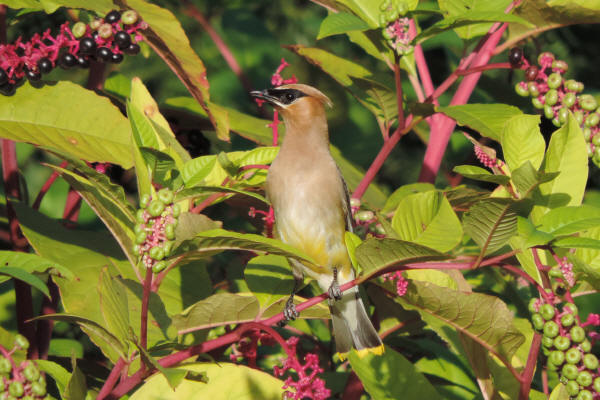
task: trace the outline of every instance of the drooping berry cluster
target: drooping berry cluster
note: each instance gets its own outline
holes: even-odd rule
[[[398,1],[394,0],[384,0],[380,6],[380,24],[382,27],[382,33],[388,44],[396,53],[399,56],[410,54],[413,50],[413,46],[410,45],[410,39],[408,31],[409,27],[409,19],[404,16],[408,10],[406,3],[402,0]]]
[[[30,400],[47,398],[46,383],[45,378],[41,373],[34,361],[30,360],[25,360],[17,365],[12,356],[16,350],[21,349],[26,350],[29,346],[27,339],[21,335],[17,335],[15,341],[13,349],[10,351],[0,347],[1,354],[0,359],[0,399],[26,399]]]
[[[585,138],[588,143],[588,156],[592,158],[595,164],[600,166],[600,108],[595,98],[591,95],[582,93],[584,87],[583,83],[570,79],[566,80],[563,76],[568,71],[568,64],[564,61],[555,59],[553,53],[545,52],[538,56],[538,65],[531,65],[523,55],[523,51],[518,48],[512,48],[509,53],[509,61],[513,67],[525,70],[525,80],[516,84],[515,89],[518,94],[524,97],[530,96],[534,107],[543,111],[544,116],[552,121],[555,126],[560,127],[567,121],[569,111],[573,113],[576,120],[581,127]]]
[[[147,28],[147,24],[141,20],[136,12],[132,10],[126,10],[122,15],[119,11],[113,10],[106,15],[104,19],[97,19],[86,25],[82,22],[77,22],[71,28],[67,22],[61,25],[58,35],[52,36],[49,29],[41,35],[36,33],[29,41],[23,42],[20,37],[12,44],[0,45],[0,93],[7,95],[14,93],[15,88],[26,78],[31,82],[39,81],[43,75],[52,71],[57,65],[64,69],[76,67],[85,68],[89,67],[91,59],[100,62],[120,63],[123,59],[125,54],[134,55],[139,53],[140,49],[138,42],[142,40],[140,31]]]
[[[572,399],[583,400],[590,400],[600,397],[600,385],[599,362],[597,358],[591,351],[592,345],[579,321],[577,307],[571,303],[566,303],[560,311],[555,305],[532,298],[528,308],[532,313],[532,322],[535,329],[543,334],[542,341],[543,352],[548,358],[547,362],[548,368],[559,372],[560,380],[565,386],[568,393]]]
[[[357,235],[363,237],[369,234],[378,237],[384,237],[386,233],[382,225],[378,221],[376,216],[373,211],[365,209],[361,210],[361,200],[356,198],[351,198],[350,203],[351,211],[355,224],[354,230]]]
[[[180,214],[180,209],[178,205],[173,203],[174,196],[172,191],[167,188],[164,188],[157,192],[156,198],[146,195],[140,199],[140,204],[142,208],[137,211],[137,223],[134,229],[136,236],[136,243],[133,250],[139,255],[143,264],[146,268],[152,268],[154,273],[159,273],[168,265],[164,259],[170,256],[173,250],[175,235],[175,229],[177,225],[177,219]]]

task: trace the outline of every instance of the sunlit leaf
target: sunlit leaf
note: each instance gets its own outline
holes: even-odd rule
[[[369,29],[369,25],[359,18],[352,14],[340,12],[341,13],[330,13],[322,22],[317,36],[317,40],[333,35],[345,33],[351,31],[363,31]]]
[[[15,267],[5,266],[0,266],[0,275],[20,280],[20,281],[24,282],[40,291],[49,298],[50,296],[49,290],[45,282],[35,275],[23,269]]]
[[[583,230],[598,226],[600,225],[600,208],[586,205],[561,207],[551,210],[542,217],[540,229],[555,236],[568,235],[579,232]]]
[[[522,115],[522,112],[516,107],[503,104],[468,104],[443,107],[437,107],[436,110],[445,114],[456,121],[460,125],[468,126],[481,134],[494,140],[500,142],[505,123],[512,117]]]
[[[536,171],[540,166],[544,157],[545,145],[545,141],[540,131],[539,125],[540,121],[540,116],[528,115],[519,115],[508,120],[505,125],[501,138],[501,142],[505,161],[508,165],[509,169],[513,171],[522,166],[525,162],[529,161]]]
[[[482,255],[491,253],[497,250],[507,243],[510,238],[517,232],[517,216],[515,212],[512,208],[513,203],[508,199],[493,198],[495,199],[486,199],[472,206],[463,216],[463,224],[464,232],[472,238],[477,243],[481,250]]]
[[[468,165],[460,165],[453,168],[453,172],[458,173],[465,177],[470,179],[493,183],[501,185],[505,185],[510,181],[510,177],[503,175],[495,175],[487,170],[480,167]]]

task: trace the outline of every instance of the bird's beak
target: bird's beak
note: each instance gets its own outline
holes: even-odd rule
[[[268,93],[268,89],[266,89],[262,91],[251,91],[250,94],[253,97],[264,100],[268,102],[273,105],[281,106],[281,105],[276,97],[271,95]]]

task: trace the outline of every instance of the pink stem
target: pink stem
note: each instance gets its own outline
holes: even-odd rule
[[[148,318],[148,312],[149,300],[151,292],[151,286],[153,273],[152,268],[146,268],[146,273],[144,282],[142,299],[141,310],[141,316],[140,339],[140,347],[146,350],[147,346],[147,340]]]
[[[108,377],[97,396],[95,400],[102,400],[106,398],[109,394],[116,384],[122,371],[126,365],[124,358],[119,358],[117,362],[113,367]]]
[[[38,210],[44,197],[50,188],[59,176],[58,172],[53,171],[51,175],[40,190],[32,206],[33,209]],[[64,168],[68,165],[68,161],[63,161],[60,165],[61,168]]]
[[[536,332],[534,334],[528,357],[525,368],[521,374],[522,379],[520,385],[519,400],[526,400],[529,398],[529,394],[534,374],[538,356],[541,342],[541,334]]]

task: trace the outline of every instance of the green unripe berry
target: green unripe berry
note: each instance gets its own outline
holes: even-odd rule
[[[584,115],[582,111],[580,110],[578,110],[573,113],[574,117],[578,124],[578,125],[582,125],[584,120]]]
[[[171,211],[174,218],[177,218],[181,213],[181,209],[179,205],[177,204],[173,204],[171,207],[172,211]]]
[[[588,111],[592,111],[596,109],[598,105],[596,99],[592,96],[588,94],[584,95],[579,96],[579,103],[584,110]]]
[[[569,113],[568,108],[564,107],[561,107],[558,113],[558,118],[561,124],[563,124],[567,121]]]
[[[559,326],[553,321],[547,321],[544,325],[543,329],[543,333],[546,337],[553,338],[557,336],[559,332]]]
[[[165,226],[165,235],[167,238],[167,239],[171,240],[175,239],[175,228],[173,224],[169,224]]]
[[[33,384],[32,382],[31,389],[32,393],[37,396],[45,396],[46,394],[46,385],[39,382],[34,382]]]
[[[575,380],[577,377],[579,373],[578,369],[575,365],[571,364],[566,364],[562,367],[561,372],[564,377],[569,380]]]
[[[548,76],[547,83],[549,88],[552,89],[556,89],[560,87],[562,83],[563,80],[561,75],[557,73],[553,73]]]
[[[163,244],[163,248],[165,257],[169,257],[172,253],[173,247],[175,242],[170,240]]]
[[[571,342],[569,338],[565,336],[557,336],[554,340],[554,346],[559,350],[563,351],[567,350],[570,346]]]
[[[581,353],[579,349],[577,348],[571,348],[565,352],[565,361],[570,364],[575,364],[579,363],[580,360],[581,362]]]
[[[532,323],[535,329],[539,331],[541,331],[543,328],[545,322],[542,316],[538,313],[534,313],[532,316]]]
[[[384,25],[384,27],[382,30],[382,34],[385,39],[389,41],[393,38],[394,35],[393,34],[390,30],[387,29],[387,26]]]
[[[584,329],[579,326],[573,326],[570,331],[571,340],[575,343],[580,343],[584,341],[586,337],[586,335]]]
[[[592,137],[591,142],[596,146],[600,146],[600,134],[596,134]]]
[[[107,23],[103,23],[98,29],[98,33],[101,38],[106,39],[110,38],[113,34],[113,29],[111,25]]]
[[[565,355],[563,351],[560,351],[556,350],[551,352],[548,359],[550,363],[556,366],[560,366],[564,363],[565,359]]]
[[[588,390],[584,389],[580,391],[576,398],[576,400],[593,400],[593,396],[591,392]]]
[[[89,25],[92,30],[97,30],[103,23],[102,19],[96,19],[92,21],[91,21]]]
[[[589,353],[590,352],[592,347],[591,342],[587,339],[585,339],[579,346],[581,350],[585,353]]]
[[[565,81],[565,86],[567,90],[572,92],[576,92],[579,86],[577,81],[573,80],[574,79],[570,79]]]
[[[555,59],[555,57],[553,53],[547,52],[542,52],[538,57],[538,64],[541,64],[541,60],[544,58],[548,58],[548,57],[553,60]]]
[[[585,120],[585,125],[589,127],[597,126],[600,121],[600,116],[598,113],[594,112],[594,113],[589,114],[587,118]]]
[[[368,210],[366,211],[362,211],[356,214],[356,218],[360,221],[363,222],[367,222],[372,220],[375,216],[373,212]]]
[[[583,363],[586,368],[590,370],[595,370],[599,367],[599,362],[597,358],[594,354],[588,353],[583,356]]]
[[[559,117],[556,117],[551,120],[551,121],[553,125],[557,127],[561,127],[561,124],[559,119],[557,118]]]
[[[564,314],[561,318],[561,323],[563,327],[569,327],[575,323],[575,317],[571,314]]]
[[[570,92],[569,92],[567,93],[566,93],[562,100],[562,103],[564,107],[570,108],[574,106],[576,100],[576,96],[574,93]]]
[[[136,221],[139,223],[143,223],[145,222],[144,213],[145,211],[142,209],[138,209],[136,213]]]
[[[156,247],[151,248],[149,252],[149,256],[153,259],[159,261],[163,259],[164,257],[164,252],[163,248],[159,246],[154,246]]]
[[[535,97],[539,96],[539,89],[536,83],[534,82],[528,82],[528,84],[527,85],[530,96]]]
[[[528,305],[528,309],[530,313],[534,314],[538,312],[537,306],[538,302],[538,300],[537,298],[533,298],[529,301]]]
[[[157,199],[155,199],[150,202],[147,209],[148,213],[153,217],[157,217],[161,215],[165,208],[165,204],[161,201]]]
[[[553,319],[556,311],[553,305],[549,304],[542,304],[540,308],[540,313],[544,319],[548,321]]]
[[[544,104],[536,97],[535,97],[531,99],[532,105],[537,109],[542,109],[544,108]]]
[[[565,61],[561,60],[555,60],[554,62],[553,60],[552,67],[553,69],[557,69],[564,73],[567,71],[568,71],[568,65]]]
[[[553,347],[554,343],[554,339],[546,336],[543,336],[541,341],[543,348],[547,349],[551,349]]]
[[[547,104],[544,107],[544,115],[547,119],[551,119],[554,118],[554,111],[553,107]]]
[[[135,243],[132,247],[132,252],[137,255],[138,253],[139,255],[140,247],[141,249],[140,245],[136,244]]]
[[[158,199],[160,199],[163,203],[168,204],[172,203],[173,201],[174,196],[172,191],[171,190],[167,188],[162,188],[157,194]]]
[[[145,194],[140,197],[140,205],[142,208],[146,208],[151,200],[151,196],[149,194]]]
[[[594,389],[596,393],[600,393],[600,377],[596,377],[593,382],[593,389]]]
[[[132,10],[126,10],[121,16],[121,20],[124,24],[129,25],[135,24],[136,23],[138,19],[138,15],[136,11]]]
[[[581,371],[576,379],[577,383],[579,383],[581,386],[586,387],[592,384],[593,380],[593,378],[589,371]]]
[[[529,95],[529,91],[525,85],[525,87],[520,84],[522,83],[517,83],[515,86],[515,91],[519,96],[524,97],[528,97]]]
[[[579,393],[580,389],[579,385],[576,381],[572,380],[569,380],[565,386],[567,393],[571,396],[575,396]]]
[[[385,34],[385,28],[387,25],[387,19],[385,15],[386,14],[380,14],[379,17],[379,26],[383,28],[381,32]]]
[[[576,305],[572,303],[566,303],[563,308],[563,311],[569,312],[575,316],[579,315],[578,314],[578,309]]]
[[[28,364],[23,371],[24,376],[29,382],[33,382],[38,380],[40,376],[40,373],[38,369],[32,364]]]
[[[592,136],[592,132],[590,128],[588,127],[584,127],[582,133],[583,131],[584,138],[588,144],[591,140]]]
[[[401,1],[396,4],[396,9],[398,13],[401,16],[403,16],[407,13],[408,9],[406,2],[402,1]]]
[[[563,278],[563,275],[561,271],[558,267],[553,267],[548,271],[548,275],[551,277],[556,278]]]
[[[86,24],[82,22],[76,22],[71,29],[71,33],[72,32],[74,37],[78,39],[84,36],[86,32]]]
[[[145,231],[144,231],[137,234],[136,233],[135,243],[139,245],[143,244],[146,240],[147,239],[147,235]]]
[[[17,397],[21,397],[24,393],[24,388],[22,383],[18,381],[12,381],[9,385],[9,391],[10,395]]]
[[[27,339],[23,335],[19,334],[18,333],[15,337],[14,341],[14,345],[20,348],[21,349],[25,350],[29,348],[29,343]]]
[[[145,226],[141,224],[136,224],[134,227],[134,232],[136,235],[140,233],[141,232],[145,232]]]
[[[588,157],[593,157],[594,155],[594,150],[591,146],[587,146],[587,153]]]
[[[168,264],[164,261],[157,261],[152,267],[153,274],[154,273],[158,273],[165,269],[167,265]]]
[[[11,372],[12,370],[12,365],[10,361],[6,358],[2,357],[0,357],[0,374],[7,374]]]

